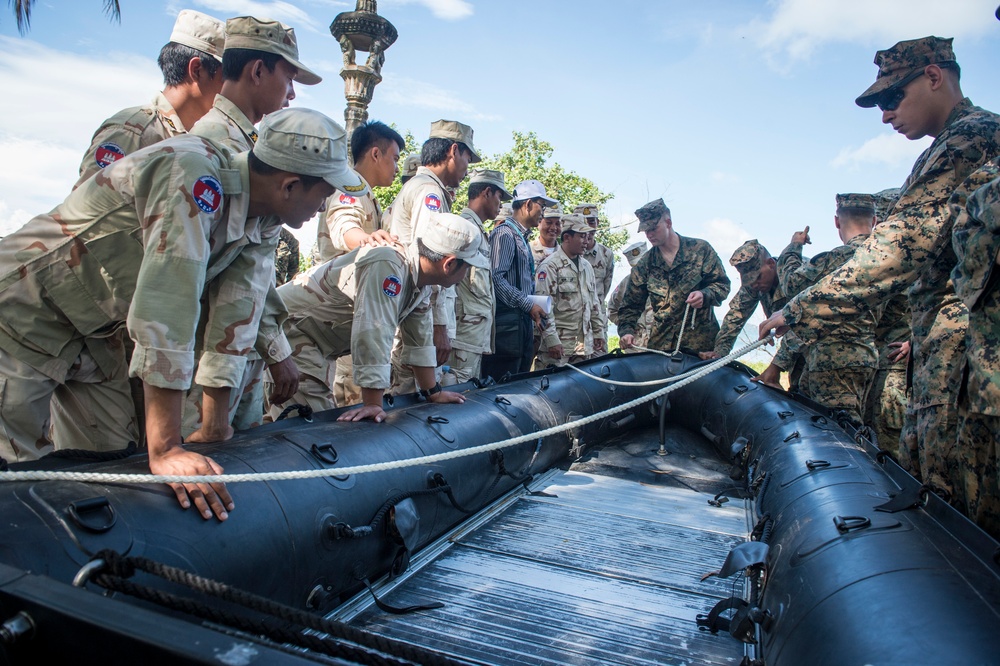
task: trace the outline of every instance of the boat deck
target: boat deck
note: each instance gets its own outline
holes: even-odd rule
[[[751,525],[745,501],[733,499],[717,508],[706,503],[715,493],[733,485],[726,475],[726,465],[712,455],[704,440],[679,429],[668,432],[666,457],[657,455],[658,437],[655,431],[630,434],[591,452],[585,459],[536,479],[530,487],[508,495],[420,553],[403,576],[375,587],[380,599],[397,607],[439,601],[445,607],[396,616],[378,609],[367,591],[350,600],[332,615],[358,627],[428,648],[464,661],[487,664],[740,664],[745,647],[726,634],[714,636],[696,628],[695,616],[707,612],[720,598],[744,594],[742,579],[700,578],[721,566],[729,551],[747,538]]]

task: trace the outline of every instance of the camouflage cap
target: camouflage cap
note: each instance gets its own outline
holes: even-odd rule
[[[870,194],[851,193],[849,194],[836,194],[836,201],[837,210],[847,209],[851,209],[859,214],[875,214],[875,200],[874,196]]]
[[[875,205],[876,225],[885,221],[899,196],[901,188],[888,188],[874,194]]]
[[[560,218],[561,226],[561,234],[570,231],[580,233],[590,233],[592,230],[583,214],[578,213],[565,214]]]
[[[421,164],[421,158],[419,154],[409,154],[404,160],[401,172],[401,178],[409,178],[415,176],[418,168]]]
[[[769,255],[757,239],[752,239],[743,243],[733,254],[730,259],[730,264],[735,267],[741,276],[741,280],[744,285],[751,285],[757,282],[764,262]]]
[[[225,23],[213,17],[194,10],[186,9],[180,11],[175,22],[172,32],[168,41],[174,43],[184,45],[209,55],[221,62],[226,39],[225,30]]]
[[[561,206],[557,204],[557,205],[550,207],[544,207],[542,218],[554,218],[561,219],[564,214]]]
[[[503,203],[501,206],[496,218],[495,219],[499,221],[502,221],[509,217],[512,217],[513,213],[512,207],[510,203]]]
[[[479,163],[481,159],[473,144],[473,131],[471,127],[457,121],[439,120],[432,123],[429,136],[428,138],[442,138],[451,140],[465,145],[472,154],[470,161],[472,163]]]
[[[256,50],[279,55],[298,70],[293,80],[305,85],[314,85],[321,82],[322,78],[300,62],[295,34],[292,28],[277,21],[246,16],[230,18],[226,23],[226,49],[235,48]]]
[[[634,212],[639,221],[638,232],[643,232],[651,230],[656,227],[661,217],[665,215],[669,215],[669,210],[662,198],[660,198],[644,205]]]
[[[456,257],[477,268],[490,269],[488,242],[476,224],[459,215],[441,212],[431,213],[421,228],[420,240],[427,249],[443,255]]]
[[[506,189],[504,175],[501,171],[486,169],[475,169],[470,172],[470,185],[478,183],[484,183],[493,186],[498,189],[501,194],[501,201],[510,201],[513,197]]]
[[[646,251],[648,247],[646,241],[638,241],[626,247],[622,252],[630,266],[634,267],[637,262]]]
[[[295,174],[320,177],[334,187],[352,195],[359,196],[368,190],[364,182],[349,165],[347,155],[347,136],[345,130],[337,123],[318,111],[302,108],[285,108],[266,115],[260,124],[259,135],[252,151],[260,160],[271,167]]]
[[[596,219],[598,218],[599,208],[598,204],[594,203],[583,203],[576,206],[572,212],[582,214],[584,217]]]
[[[899,42],[888,50],[877,51],[874,61],[879,67],[876,81],[856,99],[856,105],[865,108],[874,107],[884,93],[902,82],[910,76],[923,70],[927,65],[934,64],[955,63],[956,59],[952,48],[952,38],[942,38],[931,36],[918,39]]]

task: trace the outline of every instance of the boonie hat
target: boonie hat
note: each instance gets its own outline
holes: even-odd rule
[[[752,285],[757,281],[767,253],[756,239],[752,239],[743,243],[733,254],[729,263],[736,268],[741,277],[741,282],[745,285]]]
[[[300,62],[294,29],[277,21],[266,19],[259,19],[249,16],[230,18],[226,23],[226,49],[235,48],[250,49],[279,55],[298,70],[293,80],[305,85],[315,85],[322,81],[321,77]]]
[[[292,173],[320,177],[328,183],[346,193],[357,196],[364,194],[368,189],[363,180],[349,166],[347,156],[347,136],[345,130],[337,123],[318,111],[302,108],[285,108],[266,115],[260,125],[257,141],[252,152],[262,161],[272,167]]]
[[[546,190],[543,184],[539,180],[529,179],[518,184],[515,188],[513,197],[514,201],[523,201],[538,198],[553,206],[558,204],[558,201],[547,196]]]
[[[221,63],[225,42],[225,23],[218,19],[194,10],[184,9],[179,12],[170,37],[168,41],[190,47],[213,57]]]
[[[483,233],[474,223],[458,215],[450,213],[439,212],[430,214],[423,226],[419,237],[425,247],[431,251],[461,259],[475,267],[488,270],[491,266],[489,256],[489,246]]]
[[[837,210],[846,209],[854,209],[859,213],[867,213],[873,215],[875,214],[875,199],[873,195],[869,194],[849,193],[851,194],[836,194],[836,201]]]
[[[642,241],[638,241],[626,247],[622,252],[630,266],[634,266],[646,251],[648,246],[646,242]]]
[[[663,215],[669,215],[669,210],[661,197],[644,205],[634,212],[639,221],[638,232],[644,232],[654,229]]]
[[[930,36],[919,39],[899,42],[889,49],[877,51],[874,62],[879,68],[876,81],[856,99],[856,105],[867,109],[876,106],[881,95],[930,64],[956,63],[952,45],[953,39]]]
[[[564,213],[560,205],[556,205],[551,207],[544,207],[542,218],[557,218],[561,219]]]
[[[432,123],[429,138],[442,138],[447,139],[464,144],[468,148],[471,153],[470,163],[479,163],[481,159],[473,144],[473,131],[471,127],[457,121],[439,120]]]
[[[484,183],[493,186],[499,190],[501,194],[501,201],[509,201],[514,197],[505,188],[504,175],[501,171],[485,169],[475,169],[470,172],[470,185],[477,183]]]
[[[592,230],[583,215],[579,213],[573,213],[561,216],[561,233],[569,231],[580,233],[590,233]]]
[[[421,164],[420,154],[410,154],[404,160],[401,174],[401,178],[410,178],[416,175],[418,168]]]

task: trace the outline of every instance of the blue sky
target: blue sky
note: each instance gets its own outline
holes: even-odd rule
[[[447,117],[473,125],[477,147],[491,154],[510,148],[512,130],[533,131],[556,147],[554,159],[615,195],[606,210],[613,222],[635,230],[634,208],[661,195],[671,208],[677,232],[710,240],[724,261],[743,240],[757,237],[776,255],[796,228],[812,226],[812,253],[840,244],[832,224],[836,192],[870,192],[900,185],[928,139],[911,143],[882,124],[879,111],[859,108],[852,102],[875,78],[874,52],[901,40],[931,35],[954,38],[964,91],[976,104],[1000,112],[996,72],[1000,54],[1000,23],[992,16],[999,0],[880,0],[664,1],[380,0],[377,8],[399,29],[399,40],[387,51],[382,82],[376,89],[370,117],[394,123],[423,140],[432,121]],[[9,8],[0,9],[0,199],[0,235],[54,206],[71,190],[83,152],[99,122],[119,109],[147,102],[163,84],[154,61],[180,9],[190,7],[223,18],[248,14],[282,20],[297,29],[302,61],[325,77],[318,87],[297,86],[295,105],[316,108],[342,122],[344,102],[339,47],[327,29],[337,12],[353,10],[354,1],[122,0],[122,23],[108,22],[100,0],[39,0],[28,35],[19,37]]]

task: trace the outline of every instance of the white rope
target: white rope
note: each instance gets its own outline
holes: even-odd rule
[[[610,380],[593,374],[571,364],[563,366],[573,370],[593,380],[607,384],[626,387],[640,387],[662,385],[679,381],[685,378],[694,371],[675,376],[662,379],[635,382],[627,381]],[[670,356],[668,353],[664,355]]]
[[[232,483],[324,478],[368,473],[435,463],[501,449],[565,432],[630,409],[663,396],[698,380],[732,361],[773,340],[773,331],[768,337],[746,346],[699,369],[686,373],[686,377],[671,385],[647,395],[580,419],[539,431],[479,446],[420,457],[339,468],[262,473],[207,475],[198,476],[75,472],[21,471],[0,472],[0,481],[36,481],[65,480],[96,483],[122,483],[145,484],[180,483]]]

